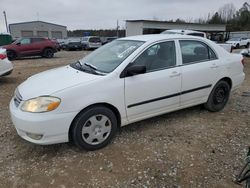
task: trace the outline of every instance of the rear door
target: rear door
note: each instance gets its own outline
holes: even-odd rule
[[[175,41],[167,41],[154,44],[146,49],[142,54],[137,57],[132,66],[135,65],[142,65],[146,66],[146,73],[132,76],[125,78],[125,100],[128,120],[131,122],[150,117],[170,111],[179,107],[180,100],[181,80],[180,68],[178,65],[177,67]]]
[[[32,38],[31,47],[32,51],[30,52],[33,54],[37,54],[41,53],[42,49],[44,48],[44,44],[42,43],[44,43],[46,39],[42,38]]]
[[[181,106],[188,106],[201,103],[206,101],[209,94],[213,86],[217,80],[220,70],[220,66],[219,61],[214,51],[208,45],[203,42],[194,40],[179,40],[180,48],[182,56],[182,64],[181,68],[182,76],[181,102]]]

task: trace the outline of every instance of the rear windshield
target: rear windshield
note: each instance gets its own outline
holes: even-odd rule
[[[99,37],[92,37],[89,39],[89,42],[97,43],[102,41],[100,39]]]

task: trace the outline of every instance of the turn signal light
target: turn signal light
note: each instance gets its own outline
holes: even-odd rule
[[[5,54],[0,54],[0,59],[2,60],[8,57],[7,56],[6,54]]]

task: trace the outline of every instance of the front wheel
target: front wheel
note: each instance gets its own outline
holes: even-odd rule
[[[43,57],[48,58],[52,58],[54,55],[54,51],[52,49],[48,48],[44,49],[43,53]]]
[[[72,124],[71,137],[75,144],[81,149],[92,150],[96,150],[104,147],[108,144],[109,144],[112,139],[115,135],[117,128],[117,119],[113,111],[108,108],[101,106],[96,106],[89,109],[85,110],[79,114]]]
[[[210,111],[212,112],[216,112],[222,110],[224,108],[228,101],[230,94],[230,90],[231,90],[230,86],[227,82],[222,80],[223,81],[219,81],[214,87],[212,91],[209,96],[207,103],[205,103],[205,108]]]

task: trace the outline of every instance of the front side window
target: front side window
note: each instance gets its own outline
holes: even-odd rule
[[[20,44],[25,45],[26,44],[30,44],[31,43],[29,38],[23,38],[22,40],[21,38]]]
[[[172,67],[176,65],[176,56],[175,45],[174,41],[170,41],[168,42],[164,42],[156,44],[150,47],[141,54],[134,62],[135,65],[142,65],[146,66],[146,72],[150,72],[154,71],[168,68]]]
[[[206,61],[217,59],[216,55],[210,47],[204,43],[199,41],[183,40],[184,41],[180,41],[181,50],[182,54],[182,60],[183,64],[187,64],[192,63]]]
[[[46,39],[40,38],[33,38],[32,41],[32,43],[35,43],[44,41]]]

